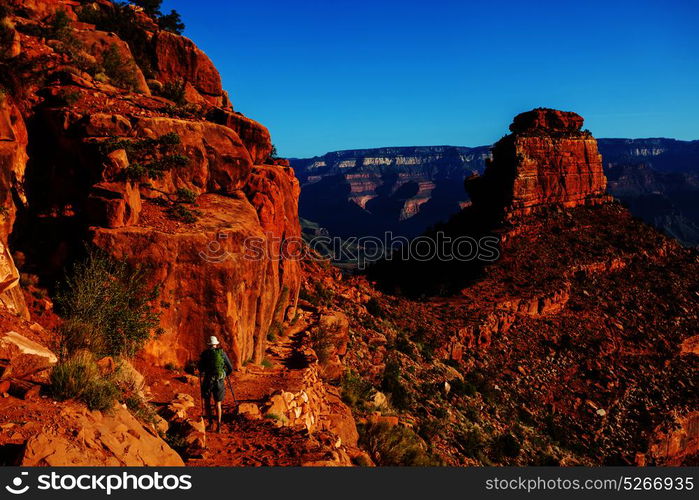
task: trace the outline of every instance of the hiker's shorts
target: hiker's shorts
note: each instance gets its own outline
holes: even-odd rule
[[[215,402],[219,402],[224,400],[225,396],[225,379],[221,379],[217,380],[212,379],[208,381],[205,381],[202,385],[202,398],[208,400],[212,394]]]

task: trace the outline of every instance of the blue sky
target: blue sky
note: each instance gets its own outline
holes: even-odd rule
[[[165,0],[162,9],[178,9],[187,27],[185,32],[210,56],[218,68],[236,110],[267,125],[281,156],[313,156],[334,150],[369,147],[448,144],[470,146],[489,144],[505,134],[514,114],[540,106],[576,111],[586,118],[586,126],[598,137],[668,137],[699,140],[699,1],[511,1],[275,0]]]

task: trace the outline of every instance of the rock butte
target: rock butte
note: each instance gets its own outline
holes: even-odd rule
[[[466,186],[475,205],[501,207],[511,217],[554,206],[569,208],[582,205],[594,205],[611,199],[606,193],[606,178],[603,172],[601,156],[598,152],[596,141],[589,132],[581,130],[583,118],[575,113],[543,108],[539,108],[517,115],[509,128],[513,132],[496,143],[492,150],[493,158],[488,162],[483,176],[467,179]]]

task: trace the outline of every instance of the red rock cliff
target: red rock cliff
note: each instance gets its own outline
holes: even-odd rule
[[[17,95],[18,107],[8,99],[0,107],[0,196],[7,207],[0,233],[2,252],[0,302],[21,314],[25,309],[18,286],[18,274],[6,247],[15,217],[15,200],[21,201],[20,216],[13,235],[33,271],[50,279],[58,278],[73,252],[87,240],[114,256],[149,268],[152,282],[162,289],[157,305],[164,333],[147,346],[144,354],[158,364],[182,364],[197,357],[207,335],[218,335],[238,366],[250,359],[259,363],[263,356],[267,333],[273,321],[280,321],[297,300],[300,277],[298,263],[279,251],[300,234],[297,210],[299,187],[292,170],[283,162],[268,159],[273,147],[267,128],[233,110],[213,63],[190,39],[160,29],[139,10],[102,0],[95,2],[56,0],[49,2],[10,2],[9,25],[15,40],[10,57],[2,60],[28,82],[23,89],[9,89]],[[132,78],[105,69],[105,52],[116,46],[122,67]],[[72,21],[66,31],[56,36],[49,27],[59,9]],[[121,37],[104,22],[118,13],[132,25]],[[250,241],[266,251],[249,258]],[[43,78],[28,78],[38,72]]]

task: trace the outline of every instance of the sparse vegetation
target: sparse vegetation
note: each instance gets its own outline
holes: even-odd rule
[[[301,288],[299,298],[307,301],[314,305],[330,305],[335,295],[331,289],[325,287],[319,280],[313,283],[311,291],[304,287]]]
[[[185,188],[179,188],[176,192],[176,197],[179,202],[184,203],[192,204],[196,202],[197,196],[195,192],[189,189]]]
[[[154,75],[151,62],[151,50],[149,38],[147,32],[140,24],[133,9],[126,3],[117,3],[107,8],[93,4],[85,5],[76,11],[80,21],[96,25],[98,30],[116,33],[119,38],[127,43],[136,63],[146,77],[151,79]]]
[[[57,309],[66,320],[61,330],[61,353],[64,357],[84,348],[99,355],[121,355],[132,356],[138,351],[154,331],[158,331],[159,316],[149,304],[158,297],[158,289],[148,286],[145,271],[139,268],[132,268],[126,263],[117,261],[97,251],[91,251],[84,262],[76,264],[60,288],[56,297]]]
[[[367,381],[354,371],[350,370],[347,370],[342,377],[341,382],[342,398],[345,403],[354,408],[358,409],[362,409],[365,403],[369,398],[373,388]]]
[[[72,91],[62,90],[57,96],[57,98],[61,103],[66,105],[71,106],[78,102],[81,97],[80,93],[76,91]]]
[[[137,395],[132,395],[125,398],[123,402],[134,417],[144,424],[155,424],[157,421],[157,414],[152,405],[151,405],[141,397]]]
[[[441,460],[429,452],[425,443],[413,430],[403,426],[391,426],[385,423],[360,425],[360,446],[368,451],[374,461],[380,466],[438,466],[443,465]]]
[[[329,361],[331,352],[333,347],[333,340],[335,335],[339,328],[338,325],[327,326],[325,325],[318,325],[309,330],[309,337],[311,345],[317,356],[320,364],[323,365]]]
[[[269,342],[273,342],[277,340],[281,333],[283,328],[282,324],[278,321],[273,321],[271,324],[267,334],[267,339]]]
[[[373,316],[378,317],[376,318],[381,318],[385,317],[386,313],[378,300],[374,296],[367,301],[366,306],[367,312]]]
[[[82,350],[75,353],[71,356],[60,361],[53,369],[50,376],[50,388],[52,396],[59,401],[70,399],[78,399],[87,405],[89,409],[94,410],[106,411],[110,410],[120,394],[118,387],[109,377],[104,377],[101,373],[94,356],[90,351]]]
[[[162,90],[160,92],[161,96],[174,102],[178,106],[182,106],[186,103],[185,96],[186,82],[183,80],[175,80],[177,81],[167,82],[162,86]]]
[[[395,358],[390,358],[386,364],[382,382],[382,389],[391,395],[391,401],[394,406],[399,409],[408,409],[411,403],[411,397],[405,384],[402,377],[402,370],[399,361]]]
[[[159,27],[164,30],[177,34],[182,34],[185,28],[184,24],[179,13],[175,10],[171,10],[170,13],[160,15],[157,20]]]
[[[173,10],[168,14],[163,14],[161,11],[162,0],[132,0],[132,3],[142,8],[146,14],[153,18],[161,29],[175,33],[180,35],[184,30],[185,26],[182,22],[180,14],[177,11]]]
[[[162,179],[165,173],[171,169],[186,166],[190,160],[180,152],[181,138],[175,133],[168,133],[156,139],[144,139],[136,140],[112,138],[102,143],[101,148],[104,155],[123,148],[129,157],[129,166],[124,172],[125,179],[136,181],[145,181],[149,179]]]
[[[171,205],[168,209],[168,214],[174,219],[179,220],[188,224],[192,224],[198,221],[202,214],[199,210],[189,208],[181,204],[176,203]]]
[[[106,75],[115,86],[134,91],[138,89],[138,82],[136,70],[133,61],[126,59],[116,44],[111,44],[102,55],[102,67]]]

